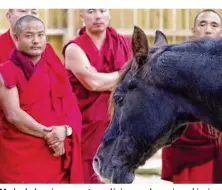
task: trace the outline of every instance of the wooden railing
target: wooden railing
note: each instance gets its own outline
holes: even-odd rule
[[[123,34],[131,35],[133,31],[133,26],[136,25],[140,26],[146,33],[149,38],[149,40],[152,44],[154,37],[156,29],[163,31],[168,38],[169,43],[176,43],[181,42],[185,40],[189,40],[192,36],[191,30],[195,16],[201,9],[111,9],[111,26],[117,29],[117,31]],[[69,40],[73,38],[77,33],[77,32],[82,25],[80,18],[80,10],[76,9],[40,9],[40,18],[44,21],[46,28],[46,32],[49,37],[49,40],[56,49],[59,54],[61,55],[62,46]],[[0,9],[0,33],[6,31],[9,25],[8,24],[5,16],[6,10]],[[222,9],[218,9],[218,13],[222,15]]]

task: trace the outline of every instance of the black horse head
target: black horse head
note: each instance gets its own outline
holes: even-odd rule
[[[112,96],[112,100],[114,109],[111,122],[106,132],[103,140],[94,159],[94,168],[97,174],[103,179],[107,179],[113,183],[131,183],[134,179],[134,173],[137,168],[142,165],[158,150],[162,147],[170,144],[180,136],[181,136],[185,129],[184,121],[202,121],[210,124],[221,130],[222,116],[222,40],[204,39],[203,40],[186,42],[180,44],[168,45],[165,35],[159,31],[156,32],[155,44],[150,48],[145,33],[138,27],[134,27],[132,43],[134,57],[128,64],[125,69]]]

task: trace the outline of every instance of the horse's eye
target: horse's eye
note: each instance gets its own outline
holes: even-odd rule
[[[128,87],[129,90],[135,89],[137,86],[137,82],[134,80],[133,80],[129,82]]]
[[[123,96],[121,95],[115,95],[114,98],[115,103],[118,104],[123,102]]]

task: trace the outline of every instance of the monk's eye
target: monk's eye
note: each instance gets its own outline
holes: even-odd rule
[[[114,95],[114,98],[113,96],[115,104],[121,105],[122,104],[124,99],[123,96],[124,95],[122,95],[116,94],[118,95]]]
[[[27,38],[31,38],[33,36],[30,34],[26,34],[25,37]]]

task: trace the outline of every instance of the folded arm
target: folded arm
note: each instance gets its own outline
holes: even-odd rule
[[[113,88],[116,82],[119,77],[119,75],[118,71],[109,73],[104,73],[98,72],[91,66],[89,61],[86,55],[82,49],[77,45],[73,43],[66,48],[65,64],[67,68],[71,71],[82,84],[84,87],[91,91],[112,91]]]

